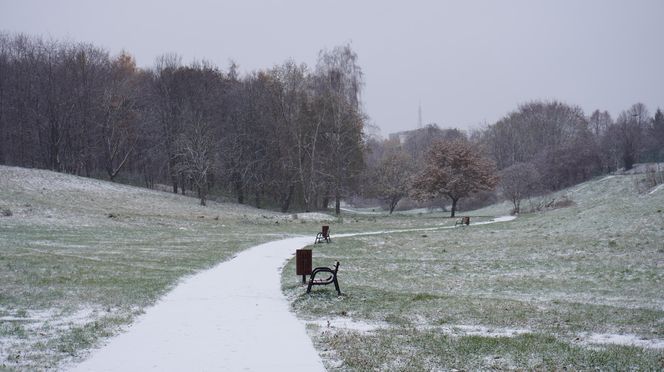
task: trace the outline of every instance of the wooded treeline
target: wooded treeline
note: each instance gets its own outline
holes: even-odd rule
[[[293,207],[309,210],[325,207],[333,200],[338,213],[340,200],[351,190],[364,164],[364,117],[360,102],[362,74],[355,54],[348,45],[322,51],[314,69],[289,61],[279,66],[240,77],[234,64],[225,72],[208,63],[182,64],[178,55],[163,55],[148,69],[139,69],[128,53],[113,57],[106,51],[89,44],[49,41],[22,35],[0,34],[0,164],[50,169],[79,175],[140,183],[152,188],[157,183],[169,184],[173,191],[196,190],[203,205],[211,189],[235,196],[241,204],[249,200],[258,207],[264,204],[286,211]]]
[[[386,140],[370,139],[368,143],[371,153],[367,158],[367,174],[377,181],[366,187],[367,194],[384,200],[391,211],[398,201],[408,196],[413,196],[412,179],[420,175],[426,167],[426,156],[433,144],[442,141],[451,145],[458,140],[465,141],[494,162],[501,178],[498,190],[503,197],[514,202],[515,212],[519,211],[519,202],[521,198],[564,188],[587,180],[593,177],[620,169],[630,170],[636,162],[664,162],[664,115],[659,108],[652,117],[645,105],[638,103],[623,111],[614,119],[605,111],[596,110],[588,117],[580,107],[554,101],[534,101],[521,106],[495,123],[469,133],[453,129],[441,129],[435,124]],[[474,200],[466,200],[467,208],[471,202],[496,201],[498,195],[494,193],[477,193]],[[390,173],[389,169],[401,169],[399,177],[381,177]],[[663,183],[661,172],[653,182]]]
[[[495,123],[471,132],[429,125],[399,138],[383,139],[365,136],[366,119],[360,100],[363,83],[358,57],[348,45],[321,51],[315,68],[291,61],[240,77],[234,63],[226,71],[206,62],[183,64],[177,55],[164,54],[149,68],[139,68],[128,52],[115,56],[90,44],[52,41],[26,36],[0,33],[0,164],[39,168],[154,187],[166,183],[173,192],[196,191],[203,205],[209,194],[231,196],[242,202],[286,211],[325,209],[333,200],[338,214],[341,199],[352,195],[382,199],[392,212],[402,198],[418,194],[413,185],[425,169],[436,170],[425,163],[437,157],[429,151],[442,141],[458,146],[467,142],[475,152],[492,161],[502,177],[498,187],[506,198],[514,200],[529,193],[560,189],[619,168],[629,169],[637,162],[664,161],[664,114],[658,109],[652,117],[645,105],[637,103],[613,118],[605,111],[597,110],[588,116],[579,107],[555,101],[536,101],[524,104]],[[496,193],[482,190],[473,201],[496,201]],[[463,208],[470,208],[470,201],[464,193]],[[458,162],[448,155],[444,161]],[[460,195],[447,191],[439,195]]]

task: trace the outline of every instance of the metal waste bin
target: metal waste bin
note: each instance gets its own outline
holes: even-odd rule
[[[311,275],[312,271],[312,249],[300,249],[296,251],[296,275],[302,275],[302,281],[305,285],[307,275]]]

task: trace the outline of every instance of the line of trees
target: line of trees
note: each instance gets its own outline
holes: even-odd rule
[[[598,110],[587,116],[580,107],[554,101],[536,101],[524,104],[492,125],[469,133],[455,129],[440,129],[436,124],[387,140],[365,137],[366,118],[360,100],[364,80],[357,56],[348,45],[322,51],[314,68],[291,61],[239,77],[237,65],[231,64],[225,72],[210,63],[196,62],[185,66],[176,54],[161,55],[150,68],[139,68],[128,52],[115,56],[90,44],[52,41],[0,33],[0,164],[40,168],[115,181],[141,183],[150,188],[165,183],[175,193],[195,190],[203,206],[211,193],[234,196],[238,201],[287,211],[294,208],[305,210],[327,209],[332,201],[338,215],[342,198],[355,194],[382,200],[391,213],[403,198],[434,199],[433,204],[456,207],[462,197],[461,209],[496,200],[494,170],[502,177],[498,187],[518,212],[521,199],[545,190],[557,190],[620,168],[631,169],[636,162],[664,161],[664,115],[659,108],[652,117],[644,104],[637,103],[613,119],[608,112]],[[481,174],[484,181],[475,184],[463,174]],[[466,186],[455,189],[447,180]]]
[[[363,82],[357,56],[348,45],[321,51],[315,69],[289,61],[277,66],[240,77],[233,63],[226,72],[206,62],[183,65],[178,55],[166,54],[158,58],[153,67],[141,70],[127,52],[113,57],[106,51],[89,44],[51,41],[26,36],[0,33],[0,164],[40,168],[86,176],[142,183],[149,188],[158,184],[170,184],[174,193],[196,190],[203,206],[212,190],[234,195],[241,204],[250,201],[259,207],[265,204],[287,211],[295,206],[307,210],[326,208],[332,200],[339,214],[340,200],[352,190],[364,164],[364,116],[360,100]]]
[[[581,108],[556,101],[534,101],[521,106],[495,123],[482,129],[467,133],[454,129],[441,129],[435,124],[387,140],[369,139],[368,146],[373,152],[367,159],[367,173],[379,181],[365,187],[366,195],[383,200],[390,211],[394,210],[399,201],[409,196],[416,199],[427,199],[437,195],[446,197],[441,205],[452,205],[452,214],[461,196],[469,207],[485,201],[492,202],[496,200],[495,193],[486,193],[496,184],[488,172],[472,180],[465,176],[463,170],[454,171],[454,165],[465,161],[477,170],[490,168],[485,163],[486,158],[493,162],[500,178],[498,185],[501,196],[513,202],[515,214],[519,212],[521,200],[534,195],[567,187],[587,180],[592,177],[621,169],[629,170],[638,162],[664,162],[664,115],[659,108],[652,117],[645,105],[638,103],[625,110],[614,120],[607,111],[595,111],[587,117]],[[454,185],[482,180],[481,187],[466,186],[455,190]],[[391,174],[386,168],[401,169],[399,176],[390,176],[391,183],[383,179]],[[465,154],[459,158],[453,154]],[[440,165],[432,168],[432,164]]]

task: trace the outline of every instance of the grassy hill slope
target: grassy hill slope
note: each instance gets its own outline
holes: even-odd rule
[[[57,367],[83,354],[101,339],[115,333],[175,285],[181,278],[228,259],[242,249],[292,233],[316,231],[317,226],[292,220],[291,216],[238,205],[210,202],[208,207],[201,207],[194,198],[46,171],[0,166],[0,368],[39,369]]]
[[[567,207],[520,215],[515,221],[419,233],[404,233],[337,239],[333,248],[314,246],[314,262],[324,264],[341,260],[340,283],[345,296],[338,298],[333,290],[318,289],[308,297],[291,274],[293,262],[285,268],[283,286],[299,316],[310,322],[311,334],[322,350],[328,368],[335,370],[545,369],[655,370],[664,368],[664,188],[639,194],[636,183],[641,175],[604,177],[527,203],[567,199]],[[502,204],[474,212],[469,215],[489,215],[509,211],[509,206]]]
[[[291,262],[284,270],[284,287],[299,315],[321,326],[312,326],[312,336],[332,369],[534,368],[590,367],[654,369],[662,351],[653,347],[664,338],[664,295],[661,289],[664,278],[664,189],[644,194],[636,193],[636,176],[619,176],[592,181],[547,198],[559,198],[564,194],[575,203],[570,207],[523,215],[513,222],[434,231],[335,239],[337,233],[420,227],[446,227],[455,223],[441,214],[347,215],[339,219],[286,215],[233,204],[211,202],[204,208],[193,198],[45,171],[0,166],[0,368],[33,370],[61,368],[83,356],[104,339],[118,332],[183,278],[210,267],[255,244],[295,234],[315,235],[323,220],[332,226],[333,243],[315,246],[314,264],[326,264],[342,260],[340,279],[345,296],[338,298],[330,291],[318,288],[312,296],[305,296]],[[504,204],[471,213],[475,216],[500,215],[510,209]],[[327,328],[325,321],[344,321],[350,328]],[[473,223],[487,218],[473,217]]]

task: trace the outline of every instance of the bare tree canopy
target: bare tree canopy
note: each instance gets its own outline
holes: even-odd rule
[[[500,185],[501,192],[505,198],[513,203],[513,213],[516,214],[520,213],[520,204],[523,199],[534,195],[541,188],[541,177],[535,166],[531,163],[516,163],[511,166],[501,171],[500,176],[501,180]]]
[[[251,196],[255,205],[279,206],[284,213],[294,206],[308,210],[327,206],[330,197],[336,198],[337,212],[341,197],[351,194],[363,166],[365,117],[361,107],[362,74],[356,53],[347,45],[320,52],[319,63],[314,71],[290,61],[270,69],[240,77],[233,62],[226,73],[206,62],[195,62],[185,66],[177,54],[165,54],[158,57],[152,69],[139,69],[129,52],[111,57],[104,50],[85,44],[46,42],[38,38],[0,34],[0,163],[45,168],[88,176],[106,177],[114,181],[139,183],[152,187],[157,183],[171,184],[173,192],[195,191],[204,205],[210,192],[234,195],[241,204]]]
[[[392,214],[400,200],[408,196],[410,191],[415,168],[412,157],[400,149],[396,149],[389,152],[382,158],[378,164],[369,169],[365,183],[368,195],[375,197],[386,203],[390,214]]]
[[[494,186],[487,180],[481,187],[471,182],[487,178],[477,173],[454,179],[454,174],[466,172],[465,167],[453,168],[455,156],[474,164],[482,149],[501,171],[521,162],[536,170],[544,188],[557,190],[621,168],[630,169],[636,162],[661,162],[664,158],[664,114],[658,108],[652,118],[646,106],[638,102],[613,119],[607,111],[596,110],[587,118],[580,107],[556,101],[534,101],[523,104],[494,123],[468,134],[457,129],[442,128],[433,123],[412,131],[398,133],[388,141],[365,138],[369,119],[363,110],[362,97],[364,78],[358,55],[348,44],[321,51],[314,69],[288,59],[283,64],[241,76],[234,62],[224,71],[206,62],[183,64],[180,56],[171,53],[160,56],[151,68],[139,68],[128,51],[112,57],[106,50],[84,43],[48,41],[23,35],[0,34],[0,164],[42,168],[152,187],[158,184],[167,185],[176,193],[196,192],[202,204],[212,197],[234,197],[238,202],[287,211],[293,208],[305,210],[326,209],[333,199],[336,213],[340,213],[341,200],[360,193],[383,200],[392,212],[407,192],[425,199],[430,197],[451,198],[454,211],[461,196],[465,207],[495,200],[496,195],[487,192],[468,195]],[[474,149],[468,153],[458,147],[445,164],[439,143],[473,143]],[[413,168],[425,169],[412,191],[406,186]],[[508,194],[518,211],[518,200]]]

